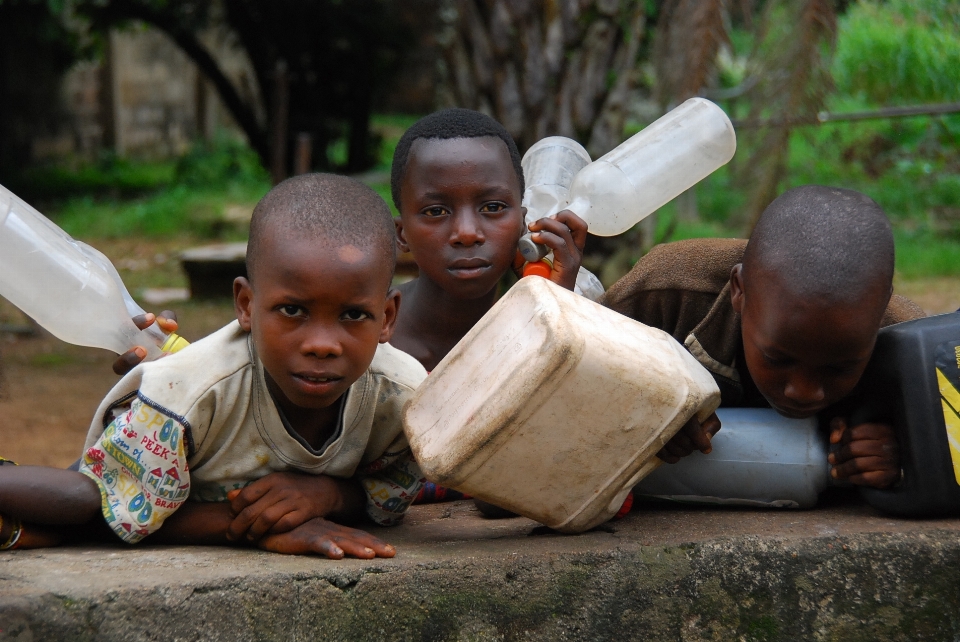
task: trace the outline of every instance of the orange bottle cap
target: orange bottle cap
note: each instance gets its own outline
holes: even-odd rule
[[[540,260],[534,263],[527,263],[523,269],[523,277],[532,276],[530,275],[539,276],[545,278],[549,278],[550,274],[552,271],[552,266],[545,261]]]

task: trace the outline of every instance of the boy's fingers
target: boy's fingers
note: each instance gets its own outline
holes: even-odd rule
[[[290,501],[282,501],[268,507],[259,514],[247,530],[247,538],[251,541],[255,541],[269,532],[271,532],[281,519],[291,515],[291,520],[296,520],[298,515],[302,515],[298,510],[296,502]],[[298,525],[307,521],[301,516]],[[276,532],[285,532],[278,529]]]
[[[371,559],[377,556],[375,551],[361,542],[351,538],[342,536],[335,537],[335,542],[346,555],[362,559]]]
[[[694,448],[706,454],[712,450],[710,437],[703,429],[703,428],[695,416],[687,422],[682,430],[683,434],[689,437],[691,443]]]
[[[262,478],[246,486],[230,500],[231,506],[231,510],[236,514],[238,514],[262,498],[271,490],[271,485],[263,481],[268,478],[266,478]]]
[[[374,556],[385,557],[393,557],[396,552],[394,547],[365,531],[354,529],[347,527],[342,527],[343,532],[334,538],[337,543],[349,554],[359,557],[364,557],[367,555],[366,551],[372,552]],[[353,552],[354,549],[363,553],[363,555]]]
[[[837,417],[832,420],[830,424],[831,429],[829,441],[832,444],[836,444],[840,443],[846,428],[846,422],[841,418]]]
[[[664,447],[670,454],[681,457],[686,456],[693,452],[694,448],[693,444],[687,436],[679,433],[666,443]]]
[[[143,347],[137,346],[132,349],[119,356],[112,364],[112,368],[115,374],[122,376],[128,373],[135,367],[140,364],[147,355],[146,351]]]
[[[712,439],[721,429],[722,425],[716,413],[713,413],[703,422],[702,427],[703,431]]]
[[[885,458],[879,457],[859,457],[833,466],[831,474],[834,478],[843,479],[851,478],[858,474],[874,472],[899,470],[899,468],[894,466],[890,461]]]
[[[900,478],[900,470],[895,470],[873,471],[860,474],[851,475],[848,479],[851,483],[862,486],[868,486],[876,488],[886,488],[895,484]]]
[[[568,227],[571,232],[573,240],[576,246],[582,251],[585,245],[588,229],[588,224],[581,218],[573,212],[569,210],[562,210],[555,215],[556,219]]]
[[[146,313],[144,314],[135,316],[131,318],[131,319],[138,329],[142,330],[148,327],[153,324],[157,317],[152,313]]]
[[[895,435],[891,426],[880,423],[863,423],[853,427],[846,431],[847,440],[851,442],[862,440],[872,440],[896,442]]]
[[[239,539],[249,532],[251,528],[260,516],[264,508],[270,504],[263,505],[254,503],[239,511],[235,511],[235,516],[228,529],[227,536],[231,541]],[[230,509],[233,510],[232,504]],[[235,498],[234,502],[238,501]]]
[[[673,464],[679,462],[681,458],[671,454],[664,448],[657,453],[657,457],[663,461],[668,464]]]
[[[857,458],[872,457],[884,458],[892,462],[897,460],[899,450],[895,443],[891,443],[877,440],[856,440],[843,445],[835,452],[831,454],[831,463],[835,462],[840,463]]]

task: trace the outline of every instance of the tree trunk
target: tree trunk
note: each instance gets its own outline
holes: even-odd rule
[[[582,141],[595,158],[621,143],[625,121],[627,97],[635,82],[635,66],[645,27],[645,3],[634,0],[443,0],[440,11],[441,27],[438,40],[442,53],[441,76],[446,90],[441,102],[485,111],[504,124],[522,150],[548,135],[562,135]]]

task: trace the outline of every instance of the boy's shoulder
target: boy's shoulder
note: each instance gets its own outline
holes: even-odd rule
[[[417,388],[427,375],[426,369],[413,357],[387,343],[382,343],[378,345],[373,361],[368,368],[368,372],[375,377],[388,379],[394,383],[406,388],[411,392]]]
[[[235,321],[208,336],[187,346],[183,350],[154,361],[140,364],[121,379],[102,401],[98,416],[94,418],[94,425],[100,420],[106,420],[106,414],[113,407],[124,403],[135,395],[148,398],[151,403],[162,407],[175,414],[182,415],[205,393],[240,374],[253,368],[254,362],[247,334]]]
[[[139,375],[140,379],[154,387],[161,385],[172,391],[180,388],[176,395],[189,395],[190,392],[201,391],[214,386],[220,381],[247,367],[253,367],[254,361],[248,333],[241,329],[237,321],[233,321],[219,330],[191,344],[178,352],[140,366],[143,370]]]
[[[636,263],[632,270],[611,287],[605,299],[614,299],[627,293],[656,290],[672,290],[711,293],[717,294],[727,285],[732,267],[740,263],[747,243],[746,239],[698,238],[657,245]]]

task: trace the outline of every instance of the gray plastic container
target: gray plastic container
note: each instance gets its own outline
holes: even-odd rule
[[[827,460],[827,436],[819,429],[817,418],[793,419],[782,417],[771,409],[737,408],[721,408],[716,411],[723,427],[712,439],[712,452],[708,455],[696,452],[675,464],[665,464],[641,481],[634,489],[634,494],[682,502],[778,508],[809,508],[815,506],[819,494],[830,485],[830,466]]]

